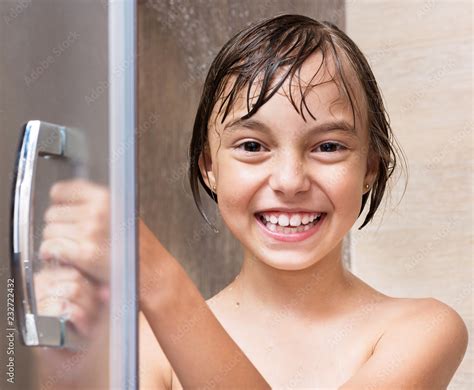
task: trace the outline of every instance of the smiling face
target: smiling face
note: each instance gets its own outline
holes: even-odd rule
[[[290,86],[287,78],[281,89],[253,115],[244,121],[239,119],[247,113],[244,91],[222,125],[215,114],[211,118],[209,129],[209,142],[210,152],[206,159],[201,157],[199,164],[202,176],[211,189],[216,184],[220,213],[229,229],[244,247],[246,253],[272,267],[283,270],[295,270],[309,267],[332,253],[355,222],[360,212],[363,193],[367,191],[365,184],[372,184],[376,175],[368,164],[369,139],[365,97],[351,69],[347,66],[345,70],[354,92],[355,112],[353,112],[348,98],[340,93],[338,86],[334,81],[335,67],[331,57],[325,56],[325,65],[315,74],[321,63],[323,56],[318,52],[309,57],[303,64],[299,75],[301,84],[312,83],[305,99],[309,112],[305,109],[306,122],[292,105],[288,96],[292,87],[292,96],[299,107],[301,96],[298,84]],[[286,225],[286,217],[293,224],[304,222],[322,213],[320,220],[301,232],[294,229],[286,230],[275,225]],[[278,219],[276,224],[261,222],[262,213],[272,222]]]

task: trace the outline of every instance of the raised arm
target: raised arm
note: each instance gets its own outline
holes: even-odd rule
[[[140,306],[158,341],[184,388],[221,388],[270,389],[269,385],[218,321],[194,284],[181,266],[161,244],[141,219],[139,223],[140,249]]]

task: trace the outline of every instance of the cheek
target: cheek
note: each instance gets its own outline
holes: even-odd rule
[[[348,164],[343,164],[336,166],[332,166],[327,169],[324,174],[325,177],[321,181],[324,185],[325,191],[329,198],[335,210],[344,215],[350,215],[357,218],[361,205],[362,199],[363,171],[360,165],[356,162]]]
[[[258,171],[259,170],[252,166],[248,167],[234,162],[233,164],[219,164],[220,170],[223,174],[219,177],[218,182],[219,207],[222,215],[227,214],[233,215],[232,214],[234,210],[241,210],[249,207],[252,198],[260,184],[260,176]]]

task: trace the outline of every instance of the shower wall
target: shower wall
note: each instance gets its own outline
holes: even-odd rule
[[[368,56],[384,95],[394,131],[405,151],[410,166],[406,191],[402,198],[405,181],[403,177],[394,183],[389,202],[383,207],[375,221],[360,231],[354,230],[352,234],[351,263],[352,271],[373,286],[389,295],[408,297],[434,297],[446,303],[459,312],[468,326],[471,340],[465,357],[450,385],[449,389],[471,389],[473,384],[473,265],[472,242],[473,213],[472,206],[473,123],[472,86],[472,1],[376,1],[346,1],[347,32]],[[432,318],[434,324],[441,324],[445,313],[441,312]]]
[[[232,35],[251,22],[280,13],[299,13],[321,20],[329,20],[344,29],[344,1],[250,1],[228,1],[224,0],[204,1],[181,0],[175,1],[150,0],[139,2],[138,13],[138,118],[140,215],[172,254],[179,260],[206,299],[218,292],[236,276],[241,266],[242,254],[238,243],[226,228],[219,217],[216,206],[202,190],[205,211],[221,232],[216,235],[202,218],[194,204],[187,178],[187,151],[193,124],[205,76],[212,60],[220,48]]]

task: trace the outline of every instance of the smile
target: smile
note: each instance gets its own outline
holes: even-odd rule
[[[274,223],[263,215],[258,212],[255,217],[259,226],[266,235],[276,240],[287,242],[292,242],[303,241],[317,232],[327,213],[318,213],[309,221],[304,224],[300,224],[299,226],[291,226],[285,223],[282,224],[288,226],[281,226],[278,221],[274,221]]]

